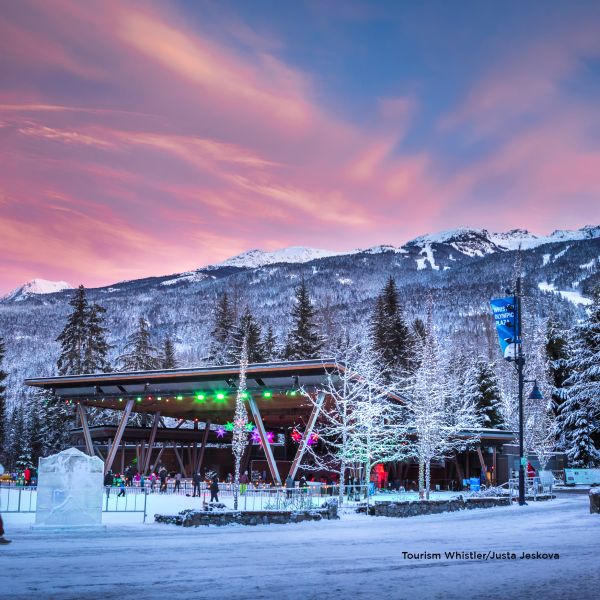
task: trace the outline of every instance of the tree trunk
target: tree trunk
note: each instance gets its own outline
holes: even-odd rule
[[[418,483],[419,489],[419,493],[421,494],[425,488],[424,469],[424,463],[421,459],[419,462],[419,479]]]
[[[431,471],[431,462],[429,459],[425,464],[425,494],[426,500],[429,500],[430,489]]]
[[[338,496],[338,506],[341,507],[343,503],[344,493],[344,487],[346,467],[346,462],[342,460],[340,467],[339,485]]]

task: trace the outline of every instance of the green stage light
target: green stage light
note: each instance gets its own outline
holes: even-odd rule
[[[178,395],[177,397],[176,395],[176,399],[179,401],[183,400],[183,396],[182,395]]]
[[[205,394],[201,393],[197,393],[196,396],[196,400],[199,402],[201,402],[205,400]]]
[[[161,395],[160,397],[159,395],[157,398],[157,401],[161,401],[162,399]]]
[[[264,390],[262,394],[264,398],[271,398],[272,396],[272,392],[267,390]]]
[[[291,390],[290,393],[291,396],[295,396],[297,392],[295,391],[297,390]]]
[[[216,400],[221,401],[225,400],[225,394],[222,392],[217,392],[215,396]]]
[[[248,392],[245,391],[241,393],[241,397],[245,399],[249,398],[248,397]]]
[[[123,398],[119,398],[118,401],[121,402],[123,401]]]
[[[137,402],[141,402],[142,400],[142,398],[141,397],[137,397],[136,400]]]

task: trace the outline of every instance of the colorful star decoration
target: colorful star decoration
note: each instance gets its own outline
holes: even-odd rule
[[[257,429],[252,430],[251,440],[254,444],[255,443],[262,445],[262,441],[259,433]],[[276,435],[272,432],[266,432],[267,443],[272,444],[274,441],[274,435]]]
[[[232,432],[234,429],[234,424],[231,422],[227,422],[224,427],[226,431]]]
[[[225,434],[225,429],[223,426],[219,426],[216,431],[216,434],[218,438],[223,438]]]

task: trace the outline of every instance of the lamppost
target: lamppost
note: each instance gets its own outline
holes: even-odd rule
[[[525,498],[525,468],[527,460],[524,456],[524,421],[523,398],[523,389],[524,383],[534,383],[533,387],[528,397],[529,400],[544,400],[543,395],[538,386],[537,379],[531,380],[527,380],[523,379],[523,375],[522,364],[524,361],[518,363],[519,385],[519,506],[526,505]]]

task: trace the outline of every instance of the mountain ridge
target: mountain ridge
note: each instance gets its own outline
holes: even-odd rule
[[[333,251],[317,248],[298,246],[291,246],[272,251],[265,251],[261,249],[251,249],[220,262],[207,265],[187,272],[129,280],[99,287],[96,289],[111,288],[116,289],[117,285],[130,284],[148,279],[162,279],[161,285],[168,286],[187,281],[201,281],[207,277],[215,277],[214,273],[227,268],[244,269],[255,269],[278,264],[303,264],[325,258],[366,254],[377,254],[387,252],[406,255],[417,253],[419,257],[415,258],[419,271],[428,268],[439,270],[440,266],[436,263],[434,255],[444,246],[448,247],[449,261],[455,259],[449,249],[469,257],[480,257],[490,254],[515,250],[520,247],[524,250],[536,248],[545,244],[600,238],[600,225],[587,225],[581,228],[573,230],[555,230],[547,236],[538,236],[524,229],[513,229],[506,232],[492,232],[484,228],[459,227],[430,234],[425,234],[412,239],[401,246],[383,244],[367,248],[347,251]],[[65,281],[54,282],[36,278],[16,288],[1,298],[0,302],[18,302],[32,296],[58,293],[74,287]],[[451,267],[444,265],[442,269]]]

